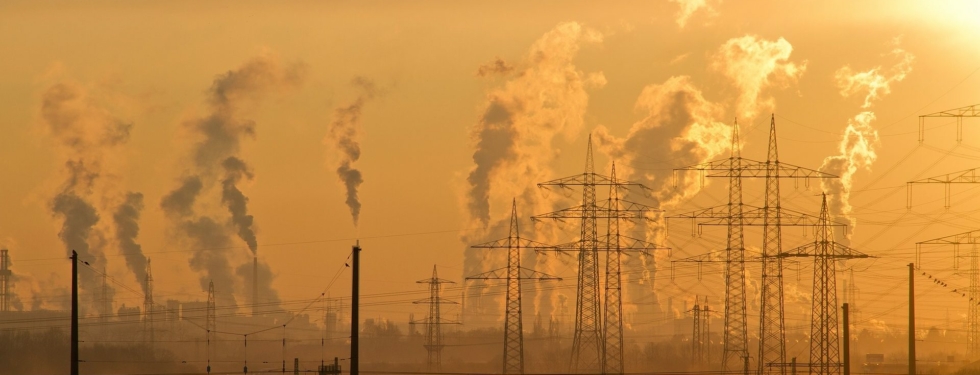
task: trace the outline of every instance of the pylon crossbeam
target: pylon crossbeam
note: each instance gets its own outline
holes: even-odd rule
[[[975,104],[977,105],[972,105],[938,112],[919,116],[920,117],[980,117],[980,104]]]

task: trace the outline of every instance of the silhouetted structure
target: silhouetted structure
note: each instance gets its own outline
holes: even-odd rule
[[[521,282],[527,280],[562,280],[559,278],[530,269],[521,266],[521,249],[544,250],[555,250],[555,246],[548,245],[520,237],[515,198],[512,204],[512,214],[508,237],[490,242],[471,246],[475,248],[496,249],[506,249],[508,253],[506,267],[467,277],[466,280],[505,280],[507,289],[504,328],[503,374],[524,374],[524,355]]]
[[[954,269],[958,269],[959,245],[970,245],[969,257],[970,261],[969,280],[967,322],[967,348],[966,353],[967,359],[972,361],[980,358],[980,254],[977,247],[980,242],[980,229],[938,238],[915,243],[917,258],[921,251],[922,245],[952,245],[953,251]]]
[[[441,285],[455,282],[448,280],[438,278],[436,266],[434,264],[431,278],[417,281],[417,283],[428,284],[430,292],[430,298],[412,302],[416,304],[428,304],[429,308],[429,313],[424,322],[426,329],[426,334],[424,347],[428,351],[426,364],[429,371],[438,370],[441,366],[442,362],[443,338],[441,328],[441,324],[456,324],[456,322],[445,321],[441,317],[440,304],[457,304],[453,301],[444,300],[440,297]]]

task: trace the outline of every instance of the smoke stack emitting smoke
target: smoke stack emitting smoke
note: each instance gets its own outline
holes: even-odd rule
[[[139,234],[139,221],[141,212],[143,208],[143,196],[141,193],[129,192],[122,204],[120,204],[114,213],[113,218],[116,228],[116,239],[128,267],[133,273],[137,280],[144,280],[146,275],[147,261],[147,257],[143,254],[141,246],[136,240]],[[144,288],[143,292],[146,293],[145,286],[141,283]]]
[[[75,83],[64,82],[51,85],[42,95],[41,118],[47,132],[64,158],[65,179],[49,202],[52,214],[62,220],[59,236],[67,252],[76,251],[81,259],[96,269],[104,268],[106,263],[105,256],[99,247],[90,247],[90,241],[101,235],[98,227],[101,217],[95,202],[112,201],[113,182],[106,177],[113,174],[109,165],[119,161],[115,153],[128,139],[132,125],[115,117],[104,104],[90,97],[86,89]],[[101,292],[101,286],[96,273],[80,272],[79,277],[80,289],[94,297]]]
[[[877,156],[875,149],[879,142],[878,132],[870,125],[875,119],[874,111],[866,110],[849,119],[838,147],[839,154],[825,158],[820,170],[840,176],[840,179],[821,179],[822,191],[828,194],[828,207],[831,215],[846,220],[851,228],[844,237],[845,242],[851,237],[856,221],[851,215],[852,209],[849,201],[854,175],[861,168],[869,171]],[[880,66],[861,72],[854,72],[848,64],[834,74],[842,96],[848,97],[866,92],[861,109],[869,109],[875,101],[890,93],[892,83],[900,82],[911,72],[914,55],[896,46],[890,53],[901,61],[886,71]]]
[[[352,165],[359,160],[361,152],[359,142],[361,115],[364,105],[381,93],[372,81],[363,77],[355,77],[350,83],[360,91],[357,97],[351,104],[335,109],[335,117],[329,128],[328,141],[336,147],[338,156],[338,165],[336,172],[345,189],[346,198],[345,202],[349,208],[355,228],[358,224],[361,206],[358,196],[358,188],[363,182],[362,173]]]
[[[252,59],[237,69],[218,76],[211,85],[207,96],[208,114],[185,122],[197,141],[192,149],[193,162],[190,168],[186,169],[181,184],[161,199],[161,207],[172,222],[172,228],[195,250],[190,260],[190,268],[201,273],[199,280],[202,289],[206,289],[212,279],[223,300],[235,303],[230,293],[235,289],[235,280],[232,274],[228,248],[232,243],[229,231],[234,231],[250,250],[253,260],[252,268],[246,262],[238,268],[237,273],[247,286],[251,283],[253,294],[244,294],[256,304],[254,290],[261,290],[268,301],[278,303],[278,296],[271,287],[271,271],[268,276],[258,279],[257,244],[253,216],[248,213],[248,198],[239,187],[240,183],[255,177],[240,153],[243,138],[256,136],[256,124],[242,115],[244,105],[258,103],[267,93],[297,87],[303,81],[304,67],[298,63],[283,67],[273,55],[265,54]],[[221,188],[220,201],[227,211],[227,221],[214,219],[212,214],[195,210],[197,201],[214,199],[205,195],[219,183]]]

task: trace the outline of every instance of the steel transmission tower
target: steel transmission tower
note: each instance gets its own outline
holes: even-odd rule
[[[521,282],[529,280],[541,281],[546,280],[562,280],[560,278],[529,269],[521,266],[521,249],[546,250],[555,250],[557,247],[525,239],[520,238],[515,198],[512,205],[512,213],[509,233],[508,237],[490,242],[471,246],[475,248],[494,249],[507,249],[507,267],[467,277],[466,280],[506,280],[506,308],[504,330],[503,374],[523,374],[525,370],[524,361]]]
[[[810,215],[782,208],[780,204],[779,179],[783,178],[802,179],[808,187],[810,178],[833,178],[837,176],[811,169],[779,162],[774,114],[770,122],[769,145],[766,162],[761,162],[741,157],[737,123],[733,124],[732,139],[732,153],[730,158],[677,169],[674,171],[697,171],[706,177],[727,177],[729,181],[729,202],[727,206],[718,206],[679,215],[672,215],[669,219],[707,220],[698,224],[699,232],[702,225],[725,225],[728,229],[728,240],[725,255],[725,274],[726,286],[724,344],[722,368],[726,371],[739,371],[748,357],[745,288],[744,226],[764,226],[763,253],[761,259],[763,271],[762,276],[759,352],[757,366],[759,373],[786,372],[781,366],[772,367],[768,363],[785,363],[785,328],[783,310],[782,260],[776,257],[781,251],[781,226],[800,226],[805,227],[823,225],[820,221]],[[742,204],[741,180],[743,178],[765,178],[765,207],[756,207]],[[707,261],[703,256],[681,260],[701,263]],[[833,226],[843,226],[838,223],[827,223]]]
[[[912,186],[915,184],[943,184],[945,188],[944,203],[944,208],[949,209],[951,205],[950,188],[951,184],[975,184],[980,183],[980,167],[964,170],[907,182],[907,208],[911,210],[912,202]]]
[[[980,358],[980,257],[977,246],[980,242],[980,229],[948,236],[929,240],[916,243],[916,253],[918,259],[921,252],[922,245],[953,245],[954,268],[958,268],[959,245],[971,245],[969,256],[970,264],[969,277],[970,281],[967,320],[967,359],[972,361]]]
[[[623,368],[620,260],[622,253],[629,251],[647,251],[667,248],[641,240],[621,235],[618,229],[620,220],[650,220],[646,213],[662,211],[641,204],[618,199],[618,190],[632,187],[647,188],[643,185],[597,174],[594,169],[591,139],[590,135],[587,151],[585,173],[537,184],[544,188],[555,187],[568,189],[572,186],[581,186],[583,191],[582,205],[532,217],[536,220],[550,219],[555,220],[580,219],[582,224],[580,240],[558,246],[561,250],[578,251],[579,263],[577,293],[576,318],[570,366],[573,372],[586,372],[623,373]],[[602,324],[599,306],[599,250],[607,253],[606,317],[613,320]],[[609,186],[611,199],[600,206],[596,198],[596,186]],[[598,237],[598,219],[610,220],[606,236]]]
[[[826,194],[823,194],[820,215],[821,221],[826,224],[817,229],[814,242],[779,254],[780,257],[813,257],[814,261],[810,347],[810,366],[811,374],[822,375],[839,375],[841,371],[841,362],[839,344],[838,310],[835,265],[838,260],[861,258],[868,258],[867,255],[835,242],[832,228],[829,219]]]
[[[693,316],[692,351],[692,365],[699,367],[707,365],[710,361],[710,309],[707,303],[707,296],[704,300],[704,306],[700,305],[700,298],[695,295],[695,304],[691,311]]]
[[[144,302],[143,306],[144,314],[144,325],[143,329],[145,342],[152,346],[154,341],[153,312],[154,308],[153,295],[153,282],[150,259],[147,259],[146,272],[144,280]]]
[[[412,302],[415,304],[429,304],[429,313],[423,322],[426,326],[426,336],[424,346],[428,354],[426,363],[429,370],[438,370],[441,366],[441,354],[444,347],[442,337],[441,324],[458,324],[455,322],[451,322],[443,320],[440,315],[440,304],[457,304],[454,301],[444,300],[440,297],[441,285],[455,282],[438,278],[436,266],[434,264],[431,278],[417,281],[417,283],[429,285],[430,294],[430,298]]]

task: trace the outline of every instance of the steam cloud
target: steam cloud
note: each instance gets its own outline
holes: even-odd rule
[[[770,86],[784,87],[796,82],[806,69],[806,61],[799,64],[788,61],[793,49],[791,44],[783,38],[773,41],[763,40],[752,34],[731,39],[721,46],[714,58],[714,67],[734,82],[739,91],[735,115],[740,118],[754,118],[763,107],[773,111],[774,103],[773,98],[761,98],[762,91]]]
[[[189,262],[192,269],[200,273],[199,283],[204,290],[212,280],[222,299],[235,303],[230,293],[235,289],[235,278],[232,270],[229,247],[232,243],[230,232],[234,231],[247,245],[253,256],[258,251],[253,216],[248,213],[248,199],[239,186],[240,182],[253,179],[254,175],[240,154],[242,142],[245,138],[256,136],[256,123],[244,117],[241,110],[244,106],[257,104],[270,92],[293,88],[302,82],[305,71],[304,65],[295,64],[284,67],[273,55],[265,54],[252,59],[236,69],[217,76],[210,87],[206,101],[208,111],[204,116],[187,121],[184,125],[196,139],[191,151],[192,164],[183,173],[179,186],[163,197],[160,204],[178,237],[195,250]],[[205,210],[216,197],[208,195],[212,188],[220,184],[220,201],[227,211],[227,220]],[[271,290],[272,272],[260,280],[260,290]],[[273,293],[269,296],[278,302]]]
[[[461,241],[468,244],[506,236],[509,219],[511,202],[515,196],[521,213],[547,212],[551,204],[534,184],[553,178],[550,166],[557,154],[553,146],[554,139],[561,133],[569,140],[580,131],[588,101],[587,88],[604,86],[605,79],[601,72],[588,74],[581,71],[572,63],[582,45],[600,43],[603,37],[600,33],[574,22],[560,24],[534,42],[518,68],[499,59],[479,69],[486,75],[491,72],[506,81],[487,93],[483,112],[472,129],[474,146],[473,165],[468,171],[462,197],[470,226]],[[464,254],[464,275],[473,275],[490,269],[487,260],[503,254],[488,255],[486,250],[465,249]],[[535,311],[549,317],[554,308],[553,296],[546,291],[536,296],[527,296],[540,304]],[[547,258],[530,255],[522,263],[548,273],[551,266]],[[533,227],[526,225],[522,227],[522,235],[544,241],[543,233],[532,234]],[[480,306],[479,295],[470,295],[467,310]]]
[[[669,0],[672,2],[677,3],[680,7],[680,9],[676,16],[676,21],[679,27],[684,28],[689,20],[693,15],[695,13],[701,9],[704,8],[707,13],[712,14],[714,13],[714,9],[708,2],[708,0]]]
[[[335,145],[338,151],[338,165],[336,172],[346,191],[346,198],[345,202],[349,208],[354,225],[358,226],[361,204],[358,197],[358,188],[363,182],[362,173],[351,165],[359,160],[361,151],[358,141],[360,130],[360,119],[364,105],[380,93],[373,82],[363,77],[356,77],[351,83],[361,91],[358,96],[351,104],[335,109],[335,119],[331,124],[327,142]]]
[[[106,164],[113,162],[113,152],[128,139],[131,125],[113,116],[107,108],[91,98],[83,87],[73,83],[58,83],[51,86],[42,94],[41,117],[45,130],[58,147],[59,152],[64,158],[65,177],[60,187],[48,203],[52,214],[63,221],[58,235],[69,255],[73,249],[81,259],[97,269],[105,267],[106,261],[101,249],[90,245],[90,241],[94,241],[99,233],[97,226],[100,220],[99,212],[93,201],[103,200],[111,183],[106,181]],[[101,285],[95,273],[79,273],[80,288],[94,297],[101,292]]]
[[[701,188],[696,175],[680,173],[674,182],[672,169],[662,165],[683,166],[706,162],[722,156],[731,150],[731,125],[717,120],[724,116],[725,108],[706,99],[688,76],[675,76],[660,84],[653,84],[644,88],[636,101],[635,109],[644,114],[644,118],[633,124],[625,138],[615,137],[606,127],[599,127],[596,132],[601,149],[617,162],[617,174],[650,187],[652,191],[653,207],[667,209],[690,198]],[[739,116],[754,116],[764,107],[774,107],[773,99],[759,99],[766,88],[793,84],[803,73],[806,65],[788,62],[792,47],[786,40],[768,41],[748,35],[743,37],[730,39],[720,47],[713,59],[713,66],[732,81],[739,94],[735,107]],[[657,258],[638,257],[626,261],[627,272],[633,279],[628,283],[626,301],[636,301],[652,292]],[[649,242],[662,243],[664,228],[641,220],[633,230]]]
[[[852,207],[849,202],[854,175],[860,169],[870,170],[877,157],[875,149],[879,143],[878,131],[870,125],[875,119],[875,114],[871,111],[863,111],[848,121],[838,145],[838,154],[824,158],[821,170],[840,176],[840,179],[821,179],[822,190],[829,195],[828,206],[831,215],[846,220],[853,230],[857,220],[851,217]],[[870,108],[874,101],[891,92],[891,84],[902,81],[911,71],[915,55],[896,47],[890,53],[901,61],[885,71],[879,66],[864,72],[855,72],[848,64],[835,72],[835,78],[842,96],[848,97],[866,92],[861,108],[866,109]],[[844,239],[848,240],[853,233],[851,229]]]

